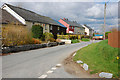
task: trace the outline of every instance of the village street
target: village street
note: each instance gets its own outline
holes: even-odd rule
[[[53,47],[47,48],[38,49],[29,51],[20,52],[5,56],[2,57],[2,77],[5,78],[38,78],[42,76],[42,77],[53,78],[72,78],[76,77],[70,74],[65,71],[63,65],[60,66],[62,67],[58,67],[58,68],[54,70],[50,69],[56,66],[56,64],[62,64],[62,62],[64,59],[75,51],[85,46],[87,46],[87,45],[92,43],[92,41],[88,42],[84,42],[73,44],[57,46]],[[52,70],[54,72],[49,72],[47,71]],[[83,73],[84,77],[88,77],[90,76],[85,76],[85,73],[84,75]],[[46,71],[47,72],[49,73],[47,75]],[[95,41],[93,42],[97,42],[99,41]],[[82,79],[82,74],[81,77]]]

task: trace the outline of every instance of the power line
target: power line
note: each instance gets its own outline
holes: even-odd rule
[[[109,0],[109,1],[105,3],[107,4],[111,1]]]
[[[114,18],[111,13],[108,7],[107,9],[108,11],[113,19],[114,19]]]

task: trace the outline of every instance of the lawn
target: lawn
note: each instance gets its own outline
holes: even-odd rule
[[[89,69],[91,70],[90,74],[98,73],[102,72],[106,72],[113,73],[113,77],[119,78],[118,77],[118,62],[117,58],[118,54],[118,48],[114,48],[108,45],[108,40],[103,40],[105,41],[102,41],[98,43],[93,43],[89,45],[88,46],[81,49],[76,52],[78,53],[74,56],[73,60],[74,58],[74,61],[81,60],[85,63],[87,63],[89,65]]]

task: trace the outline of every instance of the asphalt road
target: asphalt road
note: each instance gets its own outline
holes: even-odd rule
[[[92,43],[93,42],[82,42],[80,43],[65,45],[58,46],[47,48],[38,49],[29,51],[20,52],[11,54],[12,55],[3,56],[2,59],[2,77],[5,78],[39,78],[43,77],[52,78],[74,78],[77,77],[70,74],[65,71],[62,65],[60,66],[62,67],[58,67],[54,70],[51,69],[51,68],[56,66],[56,64],[61,64],[64,59],[72,53],[77,50]],[[52,72],[48,71],[50,70],[54,71]],[[97,42],[99,41],[94,41]]]

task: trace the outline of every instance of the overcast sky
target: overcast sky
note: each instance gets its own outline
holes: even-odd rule
[[[6,3],[12,4],[12,5],[21,7],[35,12],[41,15],[47,16],[53,18],[51,19],[59,20],[61,18],[67,18],[72,21],[76,21],[81,24],[86,24],[93,28],[94,29],[98,32],[102,32],[103,31],[104,17],[104,3],[102,2],[93,2],[97,0],[92,0],[88,2],[87,1],[89,0],[84,0],[84,2],[80,1],[76,1],[75,3],[75,1],[71,2],[70,1],[64,2],[61,0],[61,2],[54,2],[57,0],[55,0],[52,2],[47,2],[49,1],[43,2],[41,2],[37,0],[38,1],[34,0],[34,1],[32,0],[28,2],[29,1],[25,2],[18,2],[17,0],[13,0],[13,2],[8,2],[7,0]],[[119,0],[113,0],[115,1],[111,0],[107,0],[108,4],[107,2],[106,23],[106,30],[109,30],[114,27],[117,27],[118,23],[118,5],[117,1]],[[0,7],[4,2],[6,1],[1,1],[3,2],[0,2]],[[100,0],[103,1],[105,0]]]

